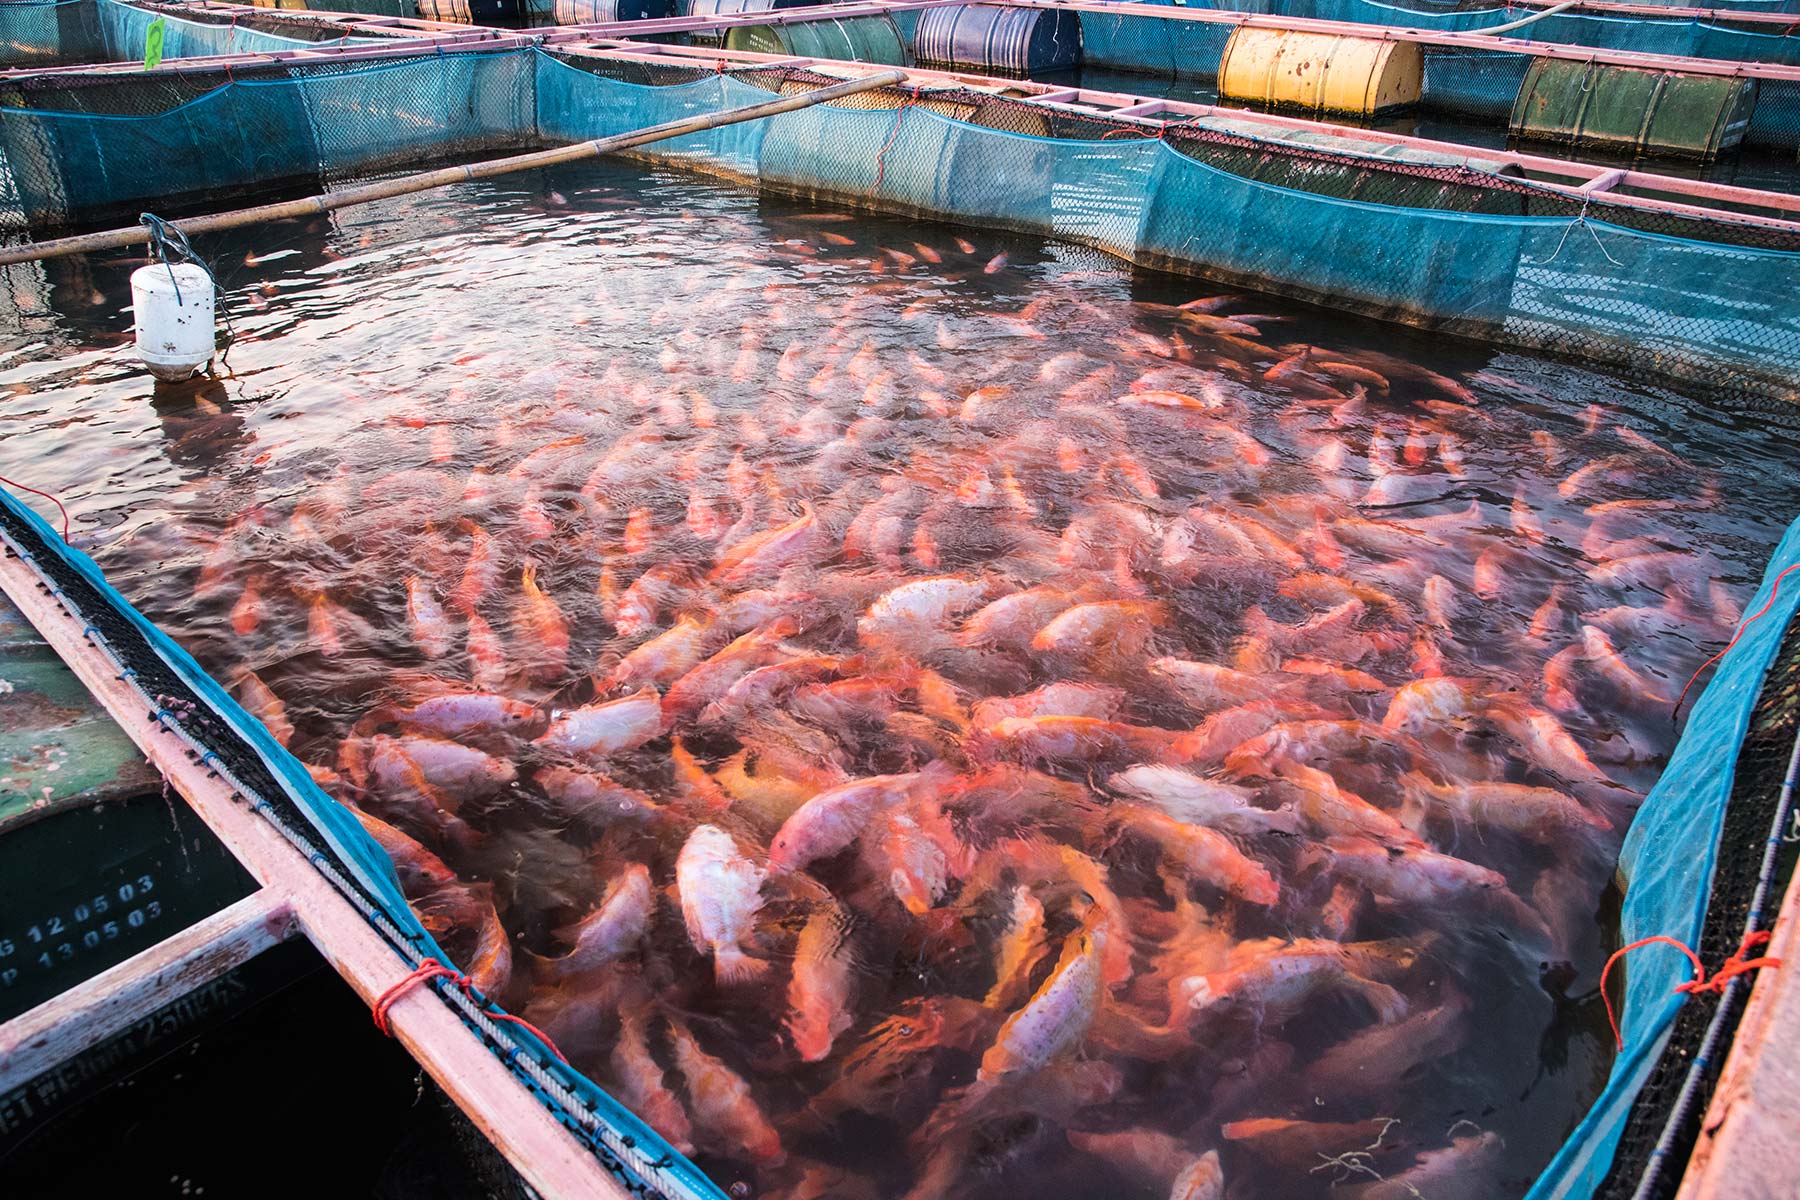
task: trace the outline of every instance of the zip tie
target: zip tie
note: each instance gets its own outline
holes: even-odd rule
[[[464,993],[490,1018],[515,1024],[534,1035],[566,1066],[567,1060],[550,1039],[534,1025],[522,1018],[494,1008],[492,1000],[480,992],[468,976],[442,963],[434,957],[427,957],[410,973],[384,991],[376,1000],[371,1013],[375,1025],[382,1034],[389,1037],[394,1036],[389,1015],[392,1006],[419,984],[442,978]],[[515,1055],[520,1048],[515,1043],[513,1050]]]
[[[1717,972],[1709,978],[1697,953],[1679,940],[1663,935],[1654,935],[1622,947],[1611,955],[1602,970],[1599,987],[1618,1051],[1623,1052],[1622,1034],[1610,996],[1606,990],[1607,977],[1614,964],[1629,952],[1656,943],[1668,944],[1682,951],[1693,964],[1694,978],[1675,987],[1674,992],[1690,995],[1704,993],[1723,994],[1731,980],[1761,968],[1780,968],[1783,960],[1772,957],[1747,958],[1748,953],[1767,944],[1772,936],[1769,930],[1747,933],[1736,952],[1726,959]]]

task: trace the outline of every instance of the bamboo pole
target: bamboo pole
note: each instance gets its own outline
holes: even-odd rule
[[[356,205],[520,171],[563,164],[727,125],[768,117],[902,82],[905,76],[901,70],[887,70],[795,95],[712,114],[704,114],[617,135],[531,153],[417,173],[293,200],[168,222],[170,227],[188,236],[288,218],[318,215]],[[139,225],[0,249],[0,266],[118,248],[149,241],[150,231]]]

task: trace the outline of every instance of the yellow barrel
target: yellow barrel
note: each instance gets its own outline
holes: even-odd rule
[[[1229,38],[1220,64],[1218,90],[1221,98],[1280,108],[1370,115],[1420,100],[1422,80],[1422,55],[1418,43],[1240,26]]]

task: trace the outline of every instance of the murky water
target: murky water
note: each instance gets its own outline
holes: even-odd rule
[[[1095,253],[1014,236],[820,212],[675,175],[614,164],[465,189],[212,242],[239,337],[226,380],[154,391],[129,356],[128,259],[12,270],[0,369],[0,474],[59,492],[114,583],[264,714],[334,793],[377,819],[423,917],[470,970],[731,1187],[792,1196],[1210,1196],[1401,1195],[1518,1196],[1570,1128],[1608,1066],[1593,988],[1604,937],[1597,915],[1622,826],[1671,747],[1670,699],[1723,638],[1799,497],[1791,417],[1727,411],[1566,366],[1127,270]]]

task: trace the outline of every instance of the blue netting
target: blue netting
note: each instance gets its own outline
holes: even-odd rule
[[[187,20],[141,9],[115,0],[95,0],[104,37],[106,59],[117,61],[138,61],[145,57],[147,31],[158,19],[164,22],[163,58],[170,59],[232,54],[289,51],[326,44],[339,45],[374,44],[382,39],[343,37],[322,42],[303,38],[279,36],[231,23],[215,23]]]
[[[0,0],[0,68],[51,63],[61,61],[90,61],[104,56],[104,48],[94,0]]]
[[[519,53],[469,54],[358,64],[355,68],[297,69],[270,77],[238,78],[163,111],[135,116],[6,108],[0,115],[0,134],[27,219],[49,223],[79,212],[114,213],[181,195],[239,191],[301,176],[358,171],[513,143],[533,124],[533,61]]]
[[[1083,62],[1090,66],[1215,82],[1225,45],[1234,27],[1219,23],[1173,19],[1164,20],[1109,11],[1080,11]]]
[[[303,764],[291,755],[177,644],[141,614],[109,584],[93,560],[62,542],[44,520],[4,488],[0,488],[0,524],[14,531],[24,526],[40,568],[51,572],[65,592],[73,593],[69,577],[106,609],[104,620],[123,624],[174,677],[235,736],[238,746],[207,746],[225,762],[246,755],[272,779],[283,795],[260,797],[265,803],[289,805],[304,819],[313,840],[348,873],[359,890],[376,905],[418,955],[450,961],[408,906],[388,857],[355,816],[320,788]],[[540,1040],[524,1030],[508,1026],[513,1045],[495,1048],[510,1058],[516,1070],[518,1056],[526,1056],[572,1098],[585,1115],[579,1118],[528,1076],[519,1077],[572,1127],[600,1149],[628,1187],[637,1192],[658,1191],[674,1200],[725,1200],[725,1194],[651,1129],[586,1078],[556,1059]],[[608,1130],[595,1141],[586,1114],[598,1115]],[[81,616],[99,626],[104,614],[84,609]],[[117,652],[130,654],[123,638],[108,636]]]
[[[1773,606],[1725,656],[1696,705],[1667,768],[1637,814],[1622,848],[1620,872],[1627,883],[1620,932],[1624,943],[1661,933],[1689,945],[1698,945],[1719,850],[1718,842],[1738,758],[1766,675],[1800,599],[1800,588],[1788,586],[1776,593]],[[1673,989],[1693,976],[1687,959],[1670,947],[1638,950],[1627,965],[1622,1016],[1625,1044],[1603,1093],[1536,1184],[1527,1200],[1590,1196],[1607,1174],[1630,1106],[1658,1057],[1685,997]],[[1770,597],[1776,576],[1800,560],[1800,522],[1793,524],[1772,558],[1761,587],[1746,611],[1757,612]]]
[[[1509,53],[1427,47],[1423,57],[1422,106],[1460,116],[1506,121],[1510,116],[1517,95],[1533,60],[1527,56]]]
[[[549,141],[571,141],[588,139],[767,100],[769,94],[727,75],[714,75],[676,86],[654,87],[607,79],[568,65],[550,55],[538,53],[537,106],[538,133]],[[746,122],[691,134],[643,149],[659,156],[690,160],[697,168],[755,179],[762,141],[771,122]]]
[[[1717,223],[1638,223],[1643,214],[1598,200],[1591,215],[1563,195],[1457,168],[1378,170],[1366,156],[1294,150],[1241,137],[1223,146],[1191,133],[1165,143],[1101,139],[1103,130],[1056,139],[1046,110],[1015,104],[998,118],[959,121],[925,103],[873,109],[866,104],[804,110],[762,124],[727,126],[642,151],[797,192],[1081,240],[1135,260],[1438,328],[1558,350],[1653,374],[1789,396],[1800,373],[1800,313],[1792,239]],[[338,66],[297,76],[239,81],[145,118],[0,109],[0,130],[29,214],[55,217],[97,206],[139,208],[174,194],[219,193],[307,173],[363,170],[493,146],[581,140],[753,102],[770,93],[724,74],[661,88],[606,77],[535,49]],[[159,171],[142,171],[148,146]]]

